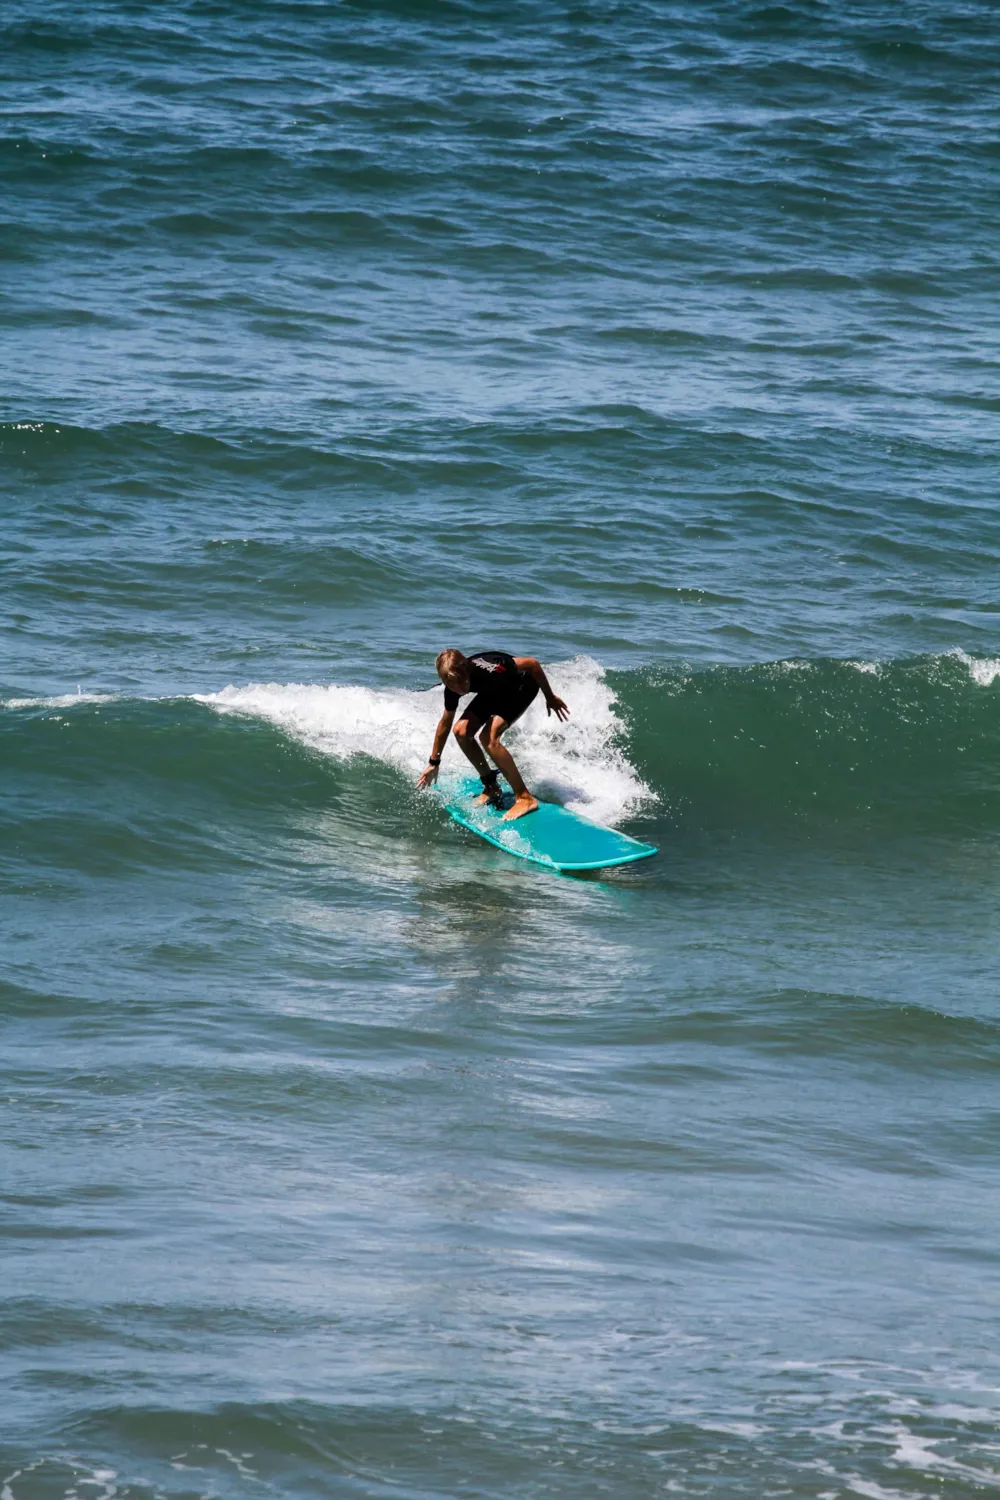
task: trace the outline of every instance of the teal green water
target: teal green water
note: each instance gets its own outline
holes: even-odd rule
[[[757,6],[742,0],[495,4],[492,0],[9,2],[0,13],[0,331],[0,953],[0,1500],[234,1500],[248,1496],[527,1500],[691,1496],[974,1500],[998,1484],[1000,701],[997,468],[998,30],[986,0]],[[573,713],[562,727],[535,705],[510,740],[539,793],[662,850],[605,878],[560,878],[490,848],[415,789],[440,705],[432,658],[446,644],[537,654]]]

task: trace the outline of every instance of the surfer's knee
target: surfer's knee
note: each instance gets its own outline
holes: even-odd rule
[[[500,745],[500,734],[494,731],[492,723],[485,725],[480,734],[480,742],[485,750],[490,752],[495,748]]]
[[[468,720],[462,718],[455,726],[453,732],[456,739],[460,742],[464,742],[474,737],[474,731]]]

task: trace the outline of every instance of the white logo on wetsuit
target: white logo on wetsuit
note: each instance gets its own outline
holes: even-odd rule
[[[470,658],[470,665],[489,672],[494,673],[498,672],[505,673],[506,669],[502,663],[493,663],[477,657]]]

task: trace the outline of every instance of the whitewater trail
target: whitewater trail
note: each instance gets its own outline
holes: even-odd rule
[[[625,727],[616,712],[616,698],[599,663],[582,656],[546,668],[555,691],[567,701],[572,714],[566,724],[547,714],[540,696],[505,738],[530,786],[543,797],[559,802],[602,824],[613,825],[656,798],[629,761],[624,749]],[[270,684],[227,687],[220,692],[193,696],[216,711],[266,719],[308,747],[343,761],[363,755],[383,762],[414,779],[426,765],[434,730],[443,706],[441,688],[419,691],[400,689],[377,690],[355,685]],[[442,782],[468,773],[468,766],[453,742],[446,748],[441,774]]]

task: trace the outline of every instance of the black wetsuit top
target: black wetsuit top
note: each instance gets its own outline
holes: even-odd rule
[[[477,695],[467,712],[474,712],[480,716],[501,715],[509,724],[522,714],[537,694],[538,685],[529,673],[518,668],[512,656],[505,652],[487,650],[474,653],[467,658],[469,664],[470,690]],[[460,703],[460,695],[445,686],[444,693],[444,710],[453,713]]]

